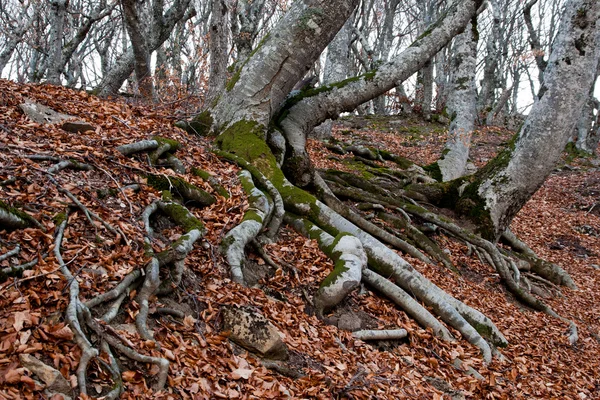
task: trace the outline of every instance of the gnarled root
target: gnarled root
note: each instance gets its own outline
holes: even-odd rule
[[[362,277],[362,272],[367,266],[367,257],[360,242],[353,236],[342,233],[334,237],[307,220],[292,215],[288,213],[285,220],[296,230],[305,236],[317,240],[320,249],[334,261],[335,265],[334,269],[322,283],[314,299],[314,304],[317,309],[317,313],[322,316],[323,312],[327,311],[336,306],[351,292],[360,284]]]

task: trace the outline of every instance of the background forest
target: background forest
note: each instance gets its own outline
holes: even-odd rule
[[[595,398],[600,396],[600,320],[598,275],[600,268],[600,181],[597,150],[600,139],[600,4],[592,0],[473,1],[325,0],[268,1],[198,0],[41,1],[11,0],[0,3],[0,210],[0,396],[8,398],[129,398]]]

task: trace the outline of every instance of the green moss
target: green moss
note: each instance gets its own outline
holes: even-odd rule
[[[379,150],[379,153],[384,160],[392,161],[396,163],[400,169],[407,169],[411,167],[414,163],[408,159],[404,157],[397,155],[393,154],[386,150]]]
[[[202,222],[196,218],[183,206],[177,203],[173,202],[168,202],[163,209],[165,213],[187,232],[189,232],[194,229],[198,229],[199,231],[203,232],[204,226]]]
[[[588,158],[592,156],[593,155],[577,148],[575,142],[569,142],[565,147],[564,151],[566,154],[565,163],[568,164],[572,163],[575,159],[580,158]]]
[[[270,34],[266,34],[256,47],[249,55],[247,59],[236,69],[231,78],[227,81],[226,86],[226,90],[227,92],[231,91],[239,80],[241,75],[241,72],[243,68],[248,62],[258,51],[265,43]]]
[[[422,167],[431,177],[439,182],[443,181],[443,177],[438,162],[433,163]]]
[[[35,219],[31,216],[15,207],[12,207],[6,203],[0,200],[0,209],[4,209],[8,213],[13,215],[22,220],[24,225],[26,225],[22,227],[28,227],[34,225],[39,225]]]
[[[55,225],[56,226],[58,226],[64,222],[68,217],[66,213],[62,212],[63,213],[58,213],[52,218]]]
[[[214,121],[211,112],[208,110],[204,110],[189,121],[178,121],[175,125],[180,128],[185,130],[191,134],[195,134],[201,136],[209,136],[212,134],[211,129]]]
[[[174,176],[170,176],[153,174],[147,174],[147,181],[148,185],[160,191],[168,191],[175,195],[179,196],[182,199],[198,203],[204,206],[212,204],[217,201],[213,196],[197,186],[191,184],[180,178]]]
[[[223,254],[225,254],[229,248],[235,241],[235,237],[233,235],[231,236],[227,236],[224,238],[223,239],[220,244],[220,248]]]
[[[210,184],[213,189],[221,196],[225,198],[231,198],[227,190],[217,182],[215,178],[209,173],[199,168],[192,167],[192,172],[194,175],[199,177]]]
[[[266,176],[273,174],[275,170],[279,170],[276,160],[264,139],[265,133],[265,127],[254,121],[241,120],[233,124],[219,135],[216,142],[220,149],[240,157],[256,167]]]
[[[169,190],[163,190],[161,194],[161,199],[164,201],[171,201],[173,200],[173,196],[171,191]]]
[[[324,250],[332,259],[337,260],[343,253],[335,250],[336,247],[343,238],[347,236],[354,236],[346,232],[342,232],[337,235],[331,245],[329,246]]]
[[[276,126],[280,126],[281,122],[287,117],[289,111],[288,110],[301,101],[306,98],[315,96],[332,90],[336,88],[342,88],[351,83],[361,81],[359,80],[372,81],[375,77],[378,69],[374,69],[358,76],[349,78],[344,80],[315,88],[310,86],[305,88],[298,93],[288,98],[279,113],[274,119]]]
[[[320,288],[325,288],[335,283],[340,277],[343,273],[349,270],[349,268],[345,266],[345,262],[342,260],[337,260],[334,265],[334,270],[321,282]]]
[[[158,142],[159,146],[165,144],[167,144],[170,148],[169,152],[173,153],[174,152],[181,148],[181,144],[178,141],[160,136],[153,136],[152,139]]]
[[[263,224],[263,218],[254,210],[250,209],[248,210],[247,210],[243,218],[243,221],[255,221],[261,224]]]

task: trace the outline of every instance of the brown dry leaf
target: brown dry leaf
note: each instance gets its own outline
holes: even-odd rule
[[[65,325],[61,328],[51,332],[48,334],[56,338],[66,340],[72,340],[74,336],[74,335],[70,327]]]
[[[231,377],[235,380],[242,379],[246,379],[246,380],[251,376],[254,371],[253,369],[239,368],[236,369],[231,372]]]
[[[14,314],[14,321],[13,325],[14,329],[18,332],[23,328],[26,322],[29,326],[31,323],[31,316],[29,312],[30,311],[19,311]]]
[[[8,383],[10,384],[14,384],[20,382],[22,376],[24,376],[25,372],[25,368],[14,368],[16,369],[11,369],[6,372],[4,376],[4,380]]]

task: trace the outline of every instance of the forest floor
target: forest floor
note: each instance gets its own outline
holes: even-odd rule
[[[477,349],[463,340],[448,344],[418,325],[392,303],[363,288],[355,292],[325,321],[358,318],[369,328],[403,327],[409,332],[407,340],[369,343],[353,339],[350,332],[329,325],[312,314],[309,300],[334,265],[313,242],[284,227],[276,243],[265,246],[268,253],[281,267],[260,282],[260,288],[247,288],[231,282],[228,267],[218,249],[221,238],[240,221],[248,204],[237,178],[237,168],[210,153],[211,141],[190,136],[173,126],[177,113],[185,113],[180,102],[147,106],[120,99],[102,100],[85,93],[44,85],[20,85],[0,79],[0,199],[33,215],[45,229],[0,230],[0,256],[21,245],[19,254],[0,261],[0,269],[37,259],[38,263],[21,277],[0,282],[0,398],[44,398],[40,386],[18,360],[25,352],[56,368],[75,387],[75,373],[81,353],[63,316],[68,300],[67,284],[52,253],[56,217],[71,203],[58,188],[66,188],[91,210],[122,231],[127,238],[116,237],[99,225],[94,226],[77,210],[70,215],[61,254],[80,286],[82,300],[87,300],[115,286],[128,273],[145,265],[141,212],[161,194],[147,185],[143,174],[158,171],[142,157],[124,157],[115,147],[159,135],[177,140],[183,145],[176,155],[187,165],[209,170],[232,195],[208,207],[191,209],[205,225],[206,233],[186,259],[186,275],[175,293],[155,301],[152,311],[163,305],[184,311],[185,319],[159,315],[150,322],[160,350],[128,330],[138,309],[135,301],[130,301],[115,323],[120,335],[139,352],[164,357],[171,361],[167,386],[160,394],[150,391],[157,372],[153,366],[121,359],[122,378],[127,389],[121,398],[248,398],[450,399],[517,398],[600,399],[600,170],[596,159],[577,159],[559,166],[518,215],[510,228],[540,256],[559,265],[572,275],[579,290],[563,289],[543,300],[579,326],[579,341],[571,347],[565,334],[567,326],[556,319],[523,307],[505,290],[493,268],[467,253],[467,247],[445,236],[436,237],[460,271],[461,275],[405,257],[422,273],[452,295],[489,316],[511,343],[500,352],[505,356],[485,366]],[[422,165],[434,161],[442,151],[445,129],[442,125],[401,117],[343,118],[335,125],[334,136],[340,140],[369,143],[406,157]],[[290,351],[290,366],[303,376],[291,378],[263,366],[258,358],[229,341],[222,328],[221,305],[243,305],[259,311],[277,327]],[[31,122],[18,106],[28,98],[92,124],[95,129],[73,135],[57,126]],[[475,132],[472,159],[478,167],[490,159],[512,135],[502,128],[487,128]],[[310,140],[309,149],[317,167],[353,170],[346,157],[328,152],[321,142]],[[31,160],[33,154],[75,160],[95,166],[93,171],[63,170],[54,175],[54,184],[45,172],[56,161]],[[101,398],[111,377],[97,360],[91,362],[87,373],[89,395]],[[484,377],[478,380],[450,364],[457,356]],[[185,180],[212,192],[211,187],[193,174],[184,174]],[[132,182],[141,184],[141,191],[117,191]],[[260,266],[265,261],[251,253],[251,260]],[[170,169],[162,168],[157,173],[175,175]],[[181,233],[173,229],[165,242]]]

